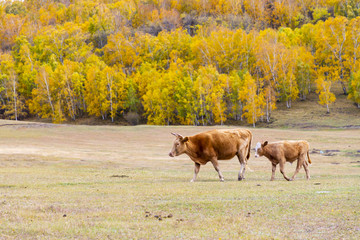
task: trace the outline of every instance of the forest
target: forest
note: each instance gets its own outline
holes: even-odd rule
[[[30,118],[45,118],[55,123],[74,122],[78,119],[93,117],[112,122],[125,121],[131,124],[143,123],[161,125],[202,125],[225,124],[229,119],[254,125],[258,122],[269,122],[279,102],[283,102],[290,110],[295,100],[305,100],[310,91],[318,94],[318,102],[312,103],[324,105],[324,112],[330,112],[336,97],[332,90],[333,85],[339,85],[348,99],[354,103],[354,112],[360,107],[360,0],[129,0],[15,0],[0,2],[0,118],[20,120]]]

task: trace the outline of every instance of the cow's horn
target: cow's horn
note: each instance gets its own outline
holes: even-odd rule
[[[182,135],[175,133],[170,133],[173,135],[177,137],[184,137]]]

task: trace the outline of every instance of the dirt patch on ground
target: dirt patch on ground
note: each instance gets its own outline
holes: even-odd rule
[[[0,127],[9,127],[17,129],[20,128],[51,128],[65,126],[63,125],[47,123],[2,123],[4,124],[0,124]]]

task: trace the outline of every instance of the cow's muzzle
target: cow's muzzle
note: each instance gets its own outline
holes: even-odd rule
[[[174,157],[174,155],[171,151],[169,154],[170,157]]]

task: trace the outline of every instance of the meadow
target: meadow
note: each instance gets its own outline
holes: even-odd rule
[[[234,128],[230,126],[197,127],[185,126],[110,126],[60,125],[0,120],[0,239],[360,239],[360,129],[282,129],[250,128],[254,136],[252,147],[259,141],[271,141],[289,139],[303,139],[309,141],[311,149],[310,156],[313,163],[310,167],[311,179],[307,181],[303,168],[294,182],[287,182],[277,169],[275,181],[269,181],[271,176],[271,163],[264,157],[255,159],[253,149],[248,165],[252,171],[247,170],[243,181],[237,181],[237,174],[240,168],[238,160],[220,161],[220,166],[226,181],[221,183],[211,163],[201,167],[197,181],[190,183],[193,173],[194,163],[186,156],[172,158],[168,156],[174,138],[169,132],[176,132],[185,136],[216,128]],[[286,164],[286,173],[292,176],[296,164]]]

